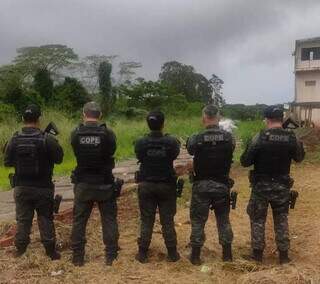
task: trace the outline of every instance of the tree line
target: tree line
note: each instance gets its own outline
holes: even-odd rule
[[[119,55],[92,55],[80,58],[73,49],[65,45],[53,44],[41,46],[25,47],[17,49],[17,54],[10,64],[0,66],[0,117],[10,113],[20,113],[23,108],[31,102],[47,107],[56,108],[71,114],[77,115],[83,104],[90,100],[95,100],[100,103],[105,114],[116,113],[124,114],[129,117],[137,116],[151,109],[160,108],[170,113],[198,111],[204,104],[212,103],[220,107],[226,106],[222,94],[224,81],[214,74],[209,78],[197,72],[193,66],[174,61],[167,62],[162,65],[158,79],[153,81],[137,76],[137,72],[142,66],[141,62],[131,61],[120,61]],[[243,116],[240,107],[238,112]]]

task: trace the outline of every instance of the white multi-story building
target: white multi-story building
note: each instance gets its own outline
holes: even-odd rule
[[[291,106],[294,113],[297,119],[302,125],[309,126],[320,126],[320,37],[307,39],[297,40],[294,53],[295,59],[295,99]]]

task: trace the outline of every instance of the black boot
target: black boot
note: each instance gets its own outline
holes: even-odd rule
[[[135,259],[141,263],[147,263],[148,261],[148,255],[147,257],[148,250],[147,248],[139,247],[139,250],[135,257]]]
[[[105,262],[107,266],[112,266],[113,262],[113,261],[117,259],[117,254],[108,254],[107,253]]]
[[[291,260],[288,256],[288,252],[287,250],[285,251],[279,251],[279,260],[280,264],[286,264],[290,262],[291,262]]]
[[[192,253],[191,251],[190,261],[193,265],[197,265],[198,266],[202,264],[202,262],[200,258],[201,248],[202,247],[192,247]]]
[[[233,259],[232,254],[232,249],[231,244],[227,244],[222,247],[223,252],[222,255],[223,253],[222,260],[225,262],[232,262]]]
[[[74,266],[76,266],[80,267],[84,265],[84,252],[78,252],[74,251],[73,253],[72,262]]]
[[[252,259],[256,261],[257,262],[262,262],[263,254],[263,250],[261,250],[253,249],[253,252]]]
[[[176,262],[180,259],[180,255],[177,250],[176,246],[174,247],[169,247],[167,248],[168,252],[167,260],[170,262]]]
[[[50,260],[59,260],[61,257],[60,253],[56,250],[55,244],[45,245],[46,255],[48,256],[52,259]]]
[[[21,246],[23,247],[16,247],[16,249],[14,253],[14,257],[17,258],[21,257],[26,251],[27,247],[25,246]]]

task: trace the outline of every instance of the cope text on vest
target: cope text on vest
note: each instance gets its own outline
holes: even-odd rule
[[[204,135],[204,142],[215,142],[224,141],[224,135],[222,134],[212,134],[210,135]]]
[[[278,135],[270,134],[269,139],[269,141],[280,142],[289,142],[289,136],[287,135]]]
[[[96,145],[94,146],[100,145],[101,141],[101,138],[98,136],[83,136],[79,138],[79,141],[81,145]]]

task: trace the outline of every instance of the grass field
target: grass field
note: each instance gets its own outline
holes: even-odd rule
[[[118,161],[130,158],[134,156],[133,145],[136,139],[148,132],[146,124],[144,120],[131,120],[121,117],[119,118],[113,118],[106,120],[109,127],[113,129],[117,137],[117,145],[116,158]],[[80,121],[68,119],[64,114],[54,111],[48,111],[43,114],[43,119],[41,123],[43,128],[51,121],[55,122],[60,132],[57,138],[63,147],[65,154],[64,161],[62,164],[55,167],[55,175],[69,175],[75,164],[74,157],[70,145],[70,133]],[[200,117],[191,116],[189,117],[176,117],[172,116],[167,118],[165,126],[165,132],[176,136],[184,144],[189,136],[201,129],[201,121]],[[237,137],[246,142],[251,138],[253,134],[259,131],[263,126],[263,122],[251,121],[245,122],[238,122],[238,128],[236,132]],[[6,142],[14,132],[21,128],[21,124],[17,123],[14,119],[11,119],[0,126],[0,147],[3,148]],[[12,170],[0,166],[0,189],[9,189],[8,179],[8,175]],[[235,161],[239,159],[241,148],[235,154]],[[1,154],[1,162],[4,157]]]

